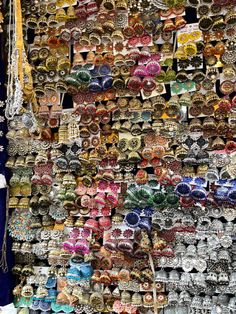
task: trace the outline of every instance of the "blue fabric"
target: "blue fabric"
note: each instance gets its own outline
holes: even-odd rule
[[[14,261],[13,260],[13,254],[11,250],[11,240],[9,236],[7,238],[7,257],[8,271],[4,272],[0,267],[0,306],[5,306],[13,301],[12,292],[14,285],[14,279],[11,270],[13,266]],[[7,131],[7,125],[6,121],[0,123],[0,132],[2,131],[4,135],[0,137],[0,147],[4,148],[2,152],[0,148],[0,174],[4,174],[7,180],[9,175],[5,167],[5,163],[7,158],[7,141],[5,135]],[[0,261],[2,257],[2,246],[4,234],[6,218],[6,203],[7,189],[0,189]],[[4,101],[6,97],[6,93],[4,85],[5,77],[5,72],[4,63],[0,58],[0,101]],[[0,116],[4,116],[4,108],[0,106]],[[2,38],[0,38],[0,42],[2,42]],[[0,46],[3,47],[3,45]]]

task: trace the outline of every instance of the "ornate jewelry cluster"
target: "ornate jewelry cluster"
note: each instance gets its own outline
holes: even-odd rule
[[[236,12],[232,6],[225,6],[225,2],[208,0],[169,1],[113,0],[94,1],[90,0],[22,1],[22,9],[17,11],[19,2],[15,0],[10,5],[9,14],[13,32],[9,31],[8,90],[6,113],[8,124],[8,159],[6,165],[11,171],[9,206],[12,211],[8,229],[13,239],[15,262],[13,271],[18,281],[13,291],[15,305],[21,314],[25,311],[42,311],[46,313],[192,313],[236,313],[236,252],[235,248],[236,188],[236,127],[235,36]]]

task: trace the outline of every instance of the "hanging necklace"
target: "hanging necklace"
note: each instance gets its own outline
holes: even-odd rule
[[[7,119],[12,120],[15,115],[19,114],[20,109],[23,103],[23,96],[22,87],[18,75],[19,53],[19,52],[16,46],[17,37],[16,34],[16,14],[17,14],[15,5],[12,2],[12,0],[10,0],[9,8],[9,23],[8,27],[9,33],[9,43],[8,66],[8,73],[7,92],[6,109],[5,114]]]
[[[24,113],[22,117],[23,122],[32,134],[37,128],[37,122],[33,112],[33,108],[37,110],[37,102],[35,93],[33,90],[33,81],[30,64],[29,64],[24,46],[22,25],[21,0],[10,0],[9,19],[9,36],[8,73],[7,95],[5,116],[9,120],[11,120],[22,111],[24,98],[29,105],[28,106],[27,112]]]
[[[9,220],[9,187],[7,187],[6,200],[6,217],[5,221],[4,232],[2,246],[0,252],[1,252],[0,267],[4,273],[7,273],[8,271],[7,254],[7,228]]]

